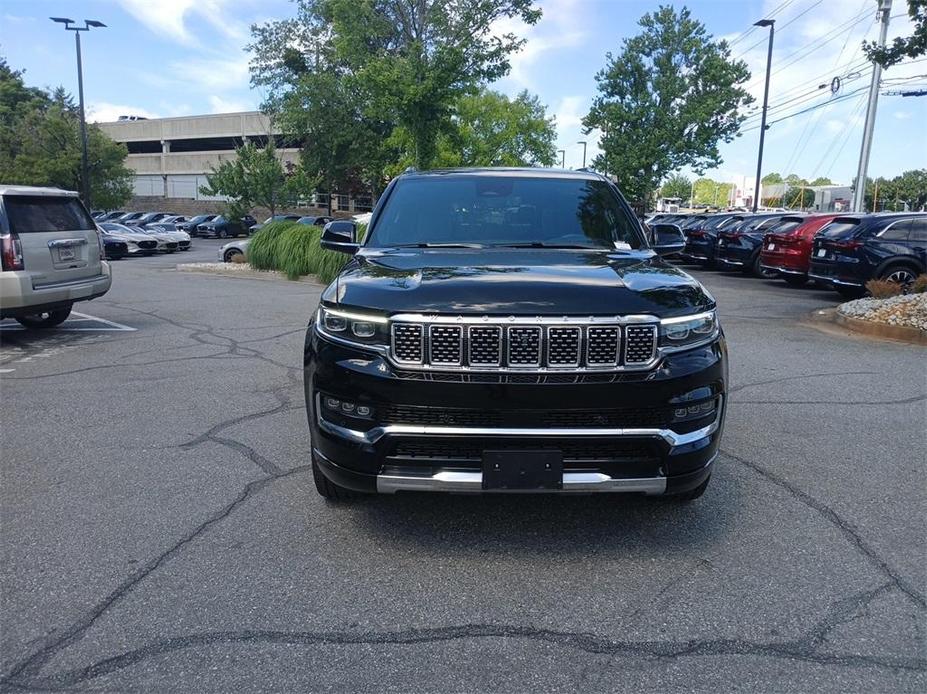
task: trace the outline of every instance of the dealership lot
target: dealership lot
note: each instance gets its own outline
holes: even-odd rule
[[[922,691],[927,685],[925,650],[924,432],[926,391],[923,348],[862,340],[811,324],[809,314],[835,303],[834,293],[721,273],[694,271],[717,298],[731,353],[732,396],[718,469],[705,497],[688,507],[625,496],[561,497],[395,496],[335,507],[322,501],[313,489],[301,381],[302,334],[322,288],[306,282],[267,281],[175,272],[176,262],[214,261],[221,241],[196,240],[190,253],[113,263],[113,288],[106,296],[80,307],[82,313],[132,330],[7,334],[8,320],[0,328],[0,362],[3,401],[3,605],[0,630],[4,687],[108,690],[356,690],[364,688],[456,691],[635,690]]]

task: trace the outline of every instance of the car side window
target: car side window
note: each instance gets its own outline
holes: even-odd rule
[[[902,220],[893,223],[879,234],[879,238],[886,241],[903,241],[908,239],[910,226],[912,220]]]
[[[922,217],[910,221],[911,226],[909,240],[922,243],[927,242],[927,217]]]

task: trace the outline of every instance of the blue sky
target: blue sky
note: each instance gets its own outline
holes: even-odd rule
[[[84,36],[85,95],[91,115],[99,120],[113,119],[120,114],[168,116],[256,109],[264,95],[249,88],[246,45],[251,23],[292,16],[295,8],[286,0],[5,0],[0,7],[0,51],[14,68],[25,68],[27,83],[43,86],[61,85],[77,93],[73,38],[47,19],[51,16],[98,19],[109,26]],[[749,28],[755,20],[771,14],[777,20],[770,105],[779,107],[770,120],[828,100],[829,89],[814,90],[839,75],[845,78],[838,94],[846,99],[776,124],[768,131],[764,171],[794,172],[809,178],[825,174],[838,182],[849,182],[854,174],[859,150],[865,92],[852,93],[868,85],[868,72],[851,69],[861,62],[860,42],[876,36],[875,0],[694,0],[686,4],[713,35],[733,40],[733,53],[747,61],[755,77],[747,87],[761,100],[766,54],[765,30]],[[582,136],[580,121],[595,94],[595,73],[605,65],[605,52],[620,52],[621,40],[638,32],[637,19],[659,3],[630,0],[541,0],[544,17],[534,27],[507,26],[528,39],[525,49],[513,58],[513,72],[494,87],[512,95],[525,88],[537,94],[557,118],[559,147],[565,149],[567,167],[581,166],[582,139],[589,140],[589,158],[596,152],[594,135]],[[882,96],[880,100],[869,175],[894,175],[903,170],[927,166],[927,97]],[[708,175],[724,180],[753,174],[759,130],[746,127],[743,136],[722,147],[723,165]],[[889,37],[911,33],[905,0],[895,0]],[[885,78],[927,75],[927,60],[887,70]],[[920,77],[907,83],[927,85],[927,77]]]

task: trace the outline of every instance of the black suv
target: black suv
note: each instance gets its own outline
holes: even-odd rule
[[[390,183],[374,210],[363,246],[357,244],[354,223],[340,220],[325,225],[321,245],[355,256],[322,295],[319,308],[307,330],[304,357],[304,380],[316,487],[322,496],[339,500],[356,492],[437,491],[460,492],[535,491],[588,492],[633,492],[694,500],[706,489],[720,441],[728,377],[726,348],[712,296],[692,277],[661,259],[682,250],[683,238],[677,226],[656,224],[647,234],[613,183],[595,173],[530,169],[479,169],[406,173]]]
[[[888,279],[908,287],[920,273],[927,271],[927,213],[881,213],[865,215],[847,215],[836,218],[816,235],[812,251],[809,276],[818,282],[832,287],[849,299],[865,294],[865,284],[871,279]]]
[[[764,235],[784,217],[787,213],[759,213],[746,218],[738,225],[720,229],[717,235],[716,264],[725,269],[738,269],[745,273],[764,278],[772,278],[778,276],[778,272],[761,268],[760,257]]]
[[[212,237],[225,239],[231,237],[236,238],[242,235],[247,235],[250,227],[256,224],[256,220],[248,214],[238,220],[230,219],[222,215],[220,215],[207,222],[197,225],[196,230],[196,235],[207,238]]]
[[[725,228],[732,228],[745,220],[750,215],[746,213],[721,213],[706,217],[703,221],[683,229],[686,240],[686,245],[680,256],[685,262],[703,264],[709,268],[714,268],[716,264],[718,233]]]

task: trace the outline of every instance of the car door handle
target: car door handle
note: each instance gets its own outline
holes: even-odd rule
[[[61,239],[49,241],[47,244],[49,248],[86,244],[89,242],[84,238],[75,238],[71,239]]]

